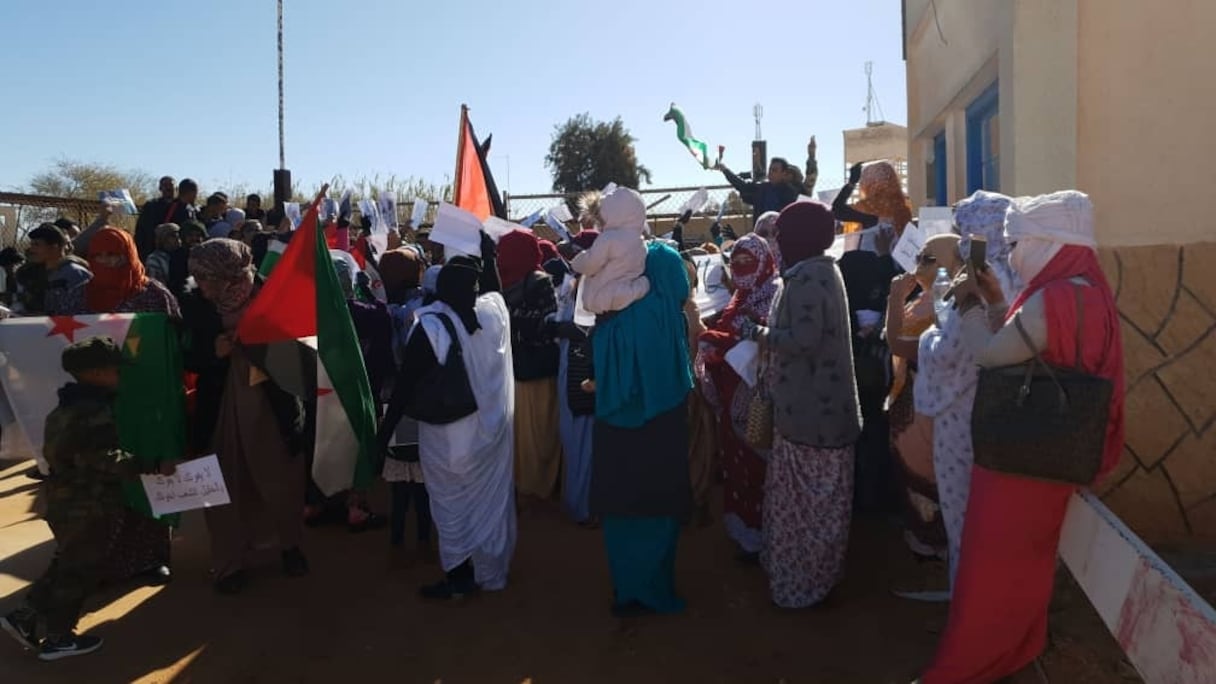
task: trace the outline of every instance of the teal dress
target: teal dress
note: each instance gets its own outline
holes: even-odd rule
[[[597,385],[591,492],[591,511],[600,516],[613,584],[614,606],[619,609],[663,613],[681,612],[685,607],[675,590],[674,568],[681,522],[692,511],[688,464],[687,397],[693,385],[682,305],[689,295],[687,272],[678,253],[664,244],[650,244],[645,268],[652,287],[644,298],[597,326],[594,349]]]

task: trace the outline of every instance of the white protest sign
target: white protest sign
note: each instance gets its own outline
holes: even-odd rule
[[[559,235],[564,240],[569,241],[571,238],[564,224],[573,218],[568,208],[564,203],[551,208],[546,215],[545,223]]]
[[[229,504],[230,498],[215,454],[178,464],[174,475],[166,476],[157,474],[140,476],[146,494],[153,514],[159,516],[191,510]]]
[[[339,202],[338,218],[345,218],[349,219],[352,213],[351,200],[353,192],[351,189],[347,189],[343,193]]]
[[[919,226],[926,239],[941,234],[948,234],[953,232],[953,210],[949,207],[922,207],[919,211]]]
[[[293,202],[288,202],[283,205],[285,214],[290,220],[293,230],[299,227],[302,222],[302,217],[299,203]]]
[[[127,189],[120,189],[116,190],[99,192],[99,197],[100,201],[111,205],[118,214],[135,215],[139,212],[132,197]]]
[[[514,230],[523,228],[520,226],[496,217],[490,215],[483,224],[486,233],[497,242],[502,236]]]
[[[454,249],[467,255],[479,255],[481,251],[481,235],[482,223],[474,214],[447,203],[441,203],[438,210],[430,236],[430,240]]]
[[[896,244],[892,253],[894,260],[908,273],[914,273],[917,268],[919,256],[926,242],[925,234],[916,225],[909,223],[905,228],[903,233]]]
[[[416,198],[413,203],[411,218],[411,223],[415,229],[421,226],[425,219],[429,203],[426,199]]]
[[[527,217],[520,222],[521,226],[529,229],[541,219],[543,214],[543,210],[538,210]]]
[[[813,202],[818,200],[810,196],[800,194],[796,201],[799,202]]]
[[[584,305],[583,293],[585,289],[580,285],[577,290],[575,301],[575,309],[573,319],[576,324],[583,327],[591,327],[595,325],[596,321],[595,315],[587,310]]]
[[[876,252],[874,237],[879,231],[892,229],[890,225],[881,223],[875,226],[858,231],[841,235],[843,239],[842,248],[842,252],[847,251],[862,250]]]
[[[389,229],[396,229],[398,226],[397,209],[397,201],[394,193],[390,191],[380,192],[378,209],[381,220],[381,226],[377,227],[380,232],[385,232]]]
[[[754,387],[758,381],[759,361],[759,344],[750,340],[742,340],[733,346],[725,355],[725,360],[747,384],[750,387]]]
[[[825,190],[817,191],[818,200],[830,206],[834,202],[836,197],[839,193],[841,189],[837,188],[837,189]]]
[[[359,201],[358,205],[362,216],[367,218],[370,221],[371,229],[373,233],[382,231],[382,222],[379,213],[379,208],[376,202],[367,199]]]
[[[690,210],[693,214],[700,213],[709,201],[709,197],[707,189],[703,187],[695,192],[691,197],[682,204],[677,213],[681,215]]]
[[[573,216],[568,206],[564,202],[552,207],[549,211],[549,215],[563,223],[573,220]]]
[[[707,318],[717,313],[726,306],[732,296],[724,284],[724,265],[721,255],[710,255],[694,256],[698,281],[697,287],[694,293],[694,300],[697,305],[702,318]]]
[[[327,222],[331,219],[337,219],[339,212],[339,205],[338,200],[331,198],[324,198],[319,205],[319,218],[323,223]]]

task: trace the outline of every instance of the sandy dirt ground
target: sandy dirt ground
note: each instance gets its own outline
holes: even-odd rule
[[[619,620],[609,614],[610,588],[600,535],[565,522],[557,508],[544,506],[521,515],[519,543],[508,590],[448,604],[427,603],[417,598],[416,587],[437,578],[439,569],[412,551],[391,552],[385,531],[353,536],[343,528],[309,530],[305,549],[313,566],[310,577],[290,580],[281,574],[276,553],[267,553],[242,596],[222,597],[210,590],[206,529],[200,514],[188,514],[174,542],[175,582],[166,588],[112,587],[90,600],[81,627],[106,638],[105,648],[95,655],[42,664],[7,637],[0,637],[0,682],[30,684],[74,682],[219,683],[339,682],[548,683],[588,682],[907,683],[931,657],[947,608],[893,597],[892,590],[937,588],[945,579],[941,564],[916,564],[907,554],[893,525],[880,519],[855,521],[846,578],[825,607],[790,613],[771,606],[762,570],[738,564],[719,523],[688,531],[681,540],[677,582],[690,607],[685,616]],[[1053,607],[1052,644],[1042,661],[1051,681],[1084,684],[1139,681],[1080,593],[1062,582]],[[38,484],[23,475],[29,464],[0,463],[0,610],[13,609],[26,585],[44,569],[54,547],[47,527],[38,517]]]

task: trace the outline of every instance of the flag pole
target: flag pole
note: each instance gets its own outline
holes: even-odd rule
[[[467,105],[462,104],[457,146],[456,164],[452,190],[452,200],[453,204],[458,204],[460,196],[461,179],[463,163],[464,138],[467,127],[467,118],[468,109]]]

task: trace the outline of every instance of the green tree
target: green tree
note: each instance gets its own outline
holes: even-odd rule
[[[28,183],[31,193],[60,197],[97,200],[99,192],[128,188],[137,205],[141,205],[155,189],[156,181],[150,174],[137,170],[122,170],[112,165],[84,162],[61,158],[48,170],[34,176]]]
[[[623,187],[638,188],[642,182],[651,183],[651,172],[638,162],[634,149],[634,139],[619,117],[610,122],[593,121],[588,113],[583,113],[556,127],[546,160],[553,177],[553,191],[567,194],[602,188],[611,182]]]
[[[23,191],[32,194],[93,201],[98,201],[99,192],[120,189],[128,189],[139,207],[155,189],[156,179],[141,170],[123,170],[111,165],[79,161],[65,158],[57,161],[47,170],[32,177]],[[54,220],[60,216],[66,216],[83,225],[95,218],[92,213],[37,207],[29,207],[22,212],[18,235],[43,222]],[[134,226],[134,218],[114,214],[109,222],[114,225],[130,228]]]

